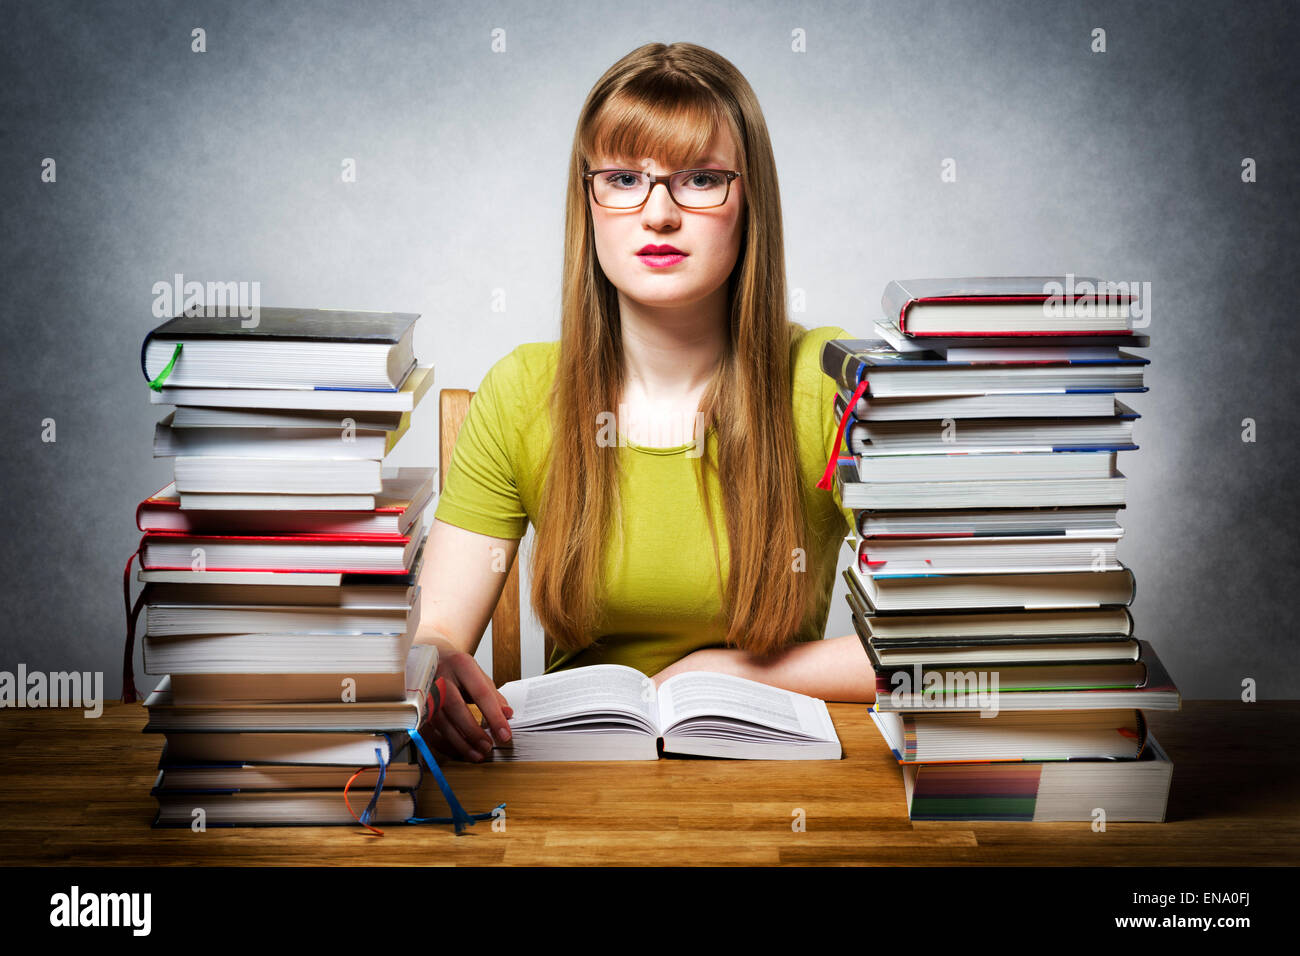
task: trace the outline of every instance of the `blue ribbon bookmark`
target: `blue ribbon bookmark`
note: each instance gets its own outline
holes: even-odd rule
[[[408,732],[411,739],[415,744],[437,784],[452,812],[452,817],[409,817],[405,822],[410,824],[433,823],[453,823],[457,834],[461,834],[465,827],[473,825],[477,820],[487,820],[494,816],[495,810],[504,808],[506,803],[501,803],[492,811],[482,813],[470,814],[464,810],[445,778],[431,750],[415,728]]]
[[[386,775],[386,764],[381,749],[376,746],[375,751],[379,768],[376,786],[366,807],[360,816],[360,822],[364,825],[368,825],[372,815],[376,808],[384,783]]]

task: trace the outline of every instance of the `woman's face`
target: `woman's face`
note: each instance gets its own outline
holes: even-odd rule
[[[681,209],[669,195],[666,184],[655,184],[641,209],[613,209],[597,205],[588,194],[598,260],[606,276],[625,297],[652,308],[677,308],[691,305],[709,296],[725,283],[736,262],[740,248],[745,198],[742,178],[734,179],[724,205],[700,210]],[[728,136],[716,133],[704,154],[686,168],[737,169],[735,149]],[[657,176],[675,173],[652,158],[632,159],[599,155],[593,168],[634,168]],[[684,255],[677,263],[641,252],[647,246],[670,246]]]

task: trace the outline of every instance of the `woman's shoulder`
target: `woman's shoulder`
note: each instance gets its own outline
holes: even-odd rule
[[[803,391],[814,392],[820,395],[826,391],[829,378],[822,370],[821,359],[824,344],[831,340],[853,337],[844,329],[837,326],[821,326],[807,329],[797,323],[791,323],[791,369],[793,382],[796,392]]]
[[[791,323],[791,344],[793,367],[800,367],[811,364],[819,366],[822,347],[826,341],[842,338],[851,338],[851,334],[841,327],[830,325],[808,328],[796,323]]]
[[[825,326],[806,328],[792,322],[791,355],[792,398],[796,426],[809,456],[807,466],[817,470],[818,476],[834,444],[837,428],[833,408],[836,387],[834,380],[821,369],[821,354],[825,342],[835,339],[852,338],[851,334],[839,326]]]
[[[494,401],[508,404],[513,400],[518,401],[535,402],[540,389],[549,386],[554,378],[558,362],[559,340],[551,342],[532,342],[519,344],[491,366],[481,382],[480,390],[487,391]]]

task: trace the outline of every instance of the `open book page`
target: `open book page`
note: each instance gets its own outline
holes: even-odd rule
[[[658,732],[655,687],[650,678],[635,669],[620,665],[593,665],[506,683],[500,689],[514,712],[509,724],[513,730],[543,730],[587,724],[632,723],[657,736]]]
[[[682,725],[689,722],[690,729],[698,729],[756,740],[838,740],[825,705],[821,700],[731,675],[707,672],[686,672],[666,680],[659,688],[659,717],[661,733],[687,730]]]

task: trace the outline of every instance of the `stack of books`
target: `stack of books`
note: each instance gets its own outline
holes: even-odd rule
[[[177,406],[155,427],[154,456],[174,459],[173,481],[138,505],[140,598],[129,615],[124,697],[134,699],[131,647],[136,615],[145,609],[144,670],[163,679],[146,699],[148,732],[165,736],[154,792],[159,807],[154,826],[305,825],[398,822],[412,819],[422,772],[412,735],[437,708],[436,648],[413,644],[420,606],[418,580],[425,534],[423,518],[434,493],[434,468],[385,468],[385,457],[409,428],[411,413],[432,385],[432,368],[418,365],[412,349],[417,315],[263,308],[253,327],[208,309],[170,319],[147,335],[140,360],[154,403]]]
[[[1179,709],[1179,694],[1150,644],[1136,638],[1130,611],[1137,583],[1117,554],[1127,481],[1116,465],[1119,452],[1132,450],[1135,413],[1121,398],[1144,391],[1145,359],[1127,350],[1150,342],[1132,329],[1133,296],[1074,293],[1061,302],[1058,289],[1109,289],[1105,283],[1071,276],[906,280],[886,287],[878,339],[834,340],[823,346],[822,367],[838,384],[836,411],[845,441],[828,471],[853,518],[852,559],[844,574],[855,627],[877,674],[872,718],[902,768],[909,814],[913,820],[1162,821],[1173,765],[1152,735],[1142,711]]]

